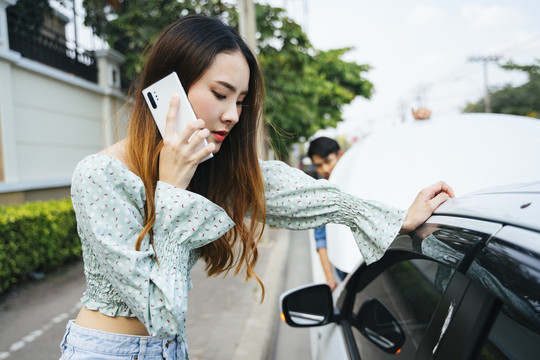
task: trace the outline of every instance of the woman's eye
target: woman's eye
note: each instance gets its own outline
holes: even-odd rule
[[[236,104],[238,106],[243,106],[244,104],[244,100],[240,100],[242,101],[237,101]]]
[[[218,99],[221,100],[225,99],[226,97],[226,96],[215,91],[213,91],[214,96]]]

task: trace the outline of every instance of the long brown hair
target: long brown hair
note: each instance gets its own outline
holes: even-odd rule
[[[257,143],[261,125],[261,116],[264,88],[261,72],[256,58],[242,39],[234,30],[219,20],[200,16],[189,16],[176,21],[163,31],[154,45],[148,48],[146,65],[140,77],[130,89],[133,109],[128,130],[127,152],[129,165],[144,183],[146,198],[144,228],[139,237],[136,247],[139,251],[142,240],[149,234],[152,243],[152,229],[155,219],[154,195],[159,174],[158,164],[159,154],[162,147],[162,139],[143,98],[141,90],[175,70],[187,92],[211,65],[218,54],[241,51],[250,68],[249,88],[239,121],[233,128],[214,157],[199,165],[190,183],[188,190],[201,194],[224,209],[235,223],[235,227],[217,240],[206,245],[199,250],[201,258],[205,261],[207,275],[215,275],[235,269],[235,275],[246,265],[246,279],[255,278],[261,285],[264,298],[264,286],[254,271],[258,256],[257,245],[264,227],[265,210],[264,186],[257,155]],[[251,219],[248,223],[243,220],[249,214]],[[241,245],[239,249],[234,245],[239,241]]]

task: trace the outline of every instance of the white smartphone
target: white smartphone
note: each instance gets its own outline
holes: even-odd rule
[[[175,71],[144,89],[142,93],[151,112],[162,137],[164,137],[165,133],[166,117],[169,110],[171,99],[176,92],[180,95],[180,102],[176,122],[176,130],[178,133],[185,127],[188,122],[196,120],[196,116],[189,101],[186,93]],[[199,150],[208,144],[206,138],[196,150]],[[213,154],[210,154],[201,161],[203,161],[213,158]]]

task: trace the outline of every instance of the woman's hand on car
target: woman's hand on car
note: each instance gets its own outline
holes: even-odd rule
[[[408,212],[399,234],[405,234],[409,233],[425,222],[439,206],[450,198],[455,196],[452,188],[444,182],[441,181],[422,190],[418,195],[408,210]]]
[[[210,135],[209,129],[204,128],[205,124],[203,120],[199,119],[188,123],[184,129],[177,133],[176,126],[176,120],[180,99],[179,95],[174,95],[170,103],[170,107],[166,118],[165,135],[163,139],[163,146],[160,152],[159,165],[159,180],[180,188],[186,189],[192,178],[199,163],[206,157],[215,150],[215,144],[210,143],[205,147],[197,151],[197,147]]]

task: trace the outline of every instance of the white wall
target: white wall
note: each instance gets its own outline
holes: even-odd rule
[[[75,165],[84,155],[98,151],[105,145],[102,124],[101,94],[100,94],[29,71],[25,69],[15,68],[13,72],[13,91],[17,164],[18,172],[17,177],[19,181],[56,179],[70,177]]]
[[[108,84],[96,84],[31,60],[20,57],[18,53],[5,49],[0,49],[0,124],[4,179],[4,183],[33,183],[52,180],[69,180],[78,161],[88,154],[94,153],[116,140],[111,129],[120,121],[117,114],[123,103],[124,98],[121,92]],[[100,66],[108,66],[106,61],[99,61]],[[100,71],[111,70],[103,67]]]

